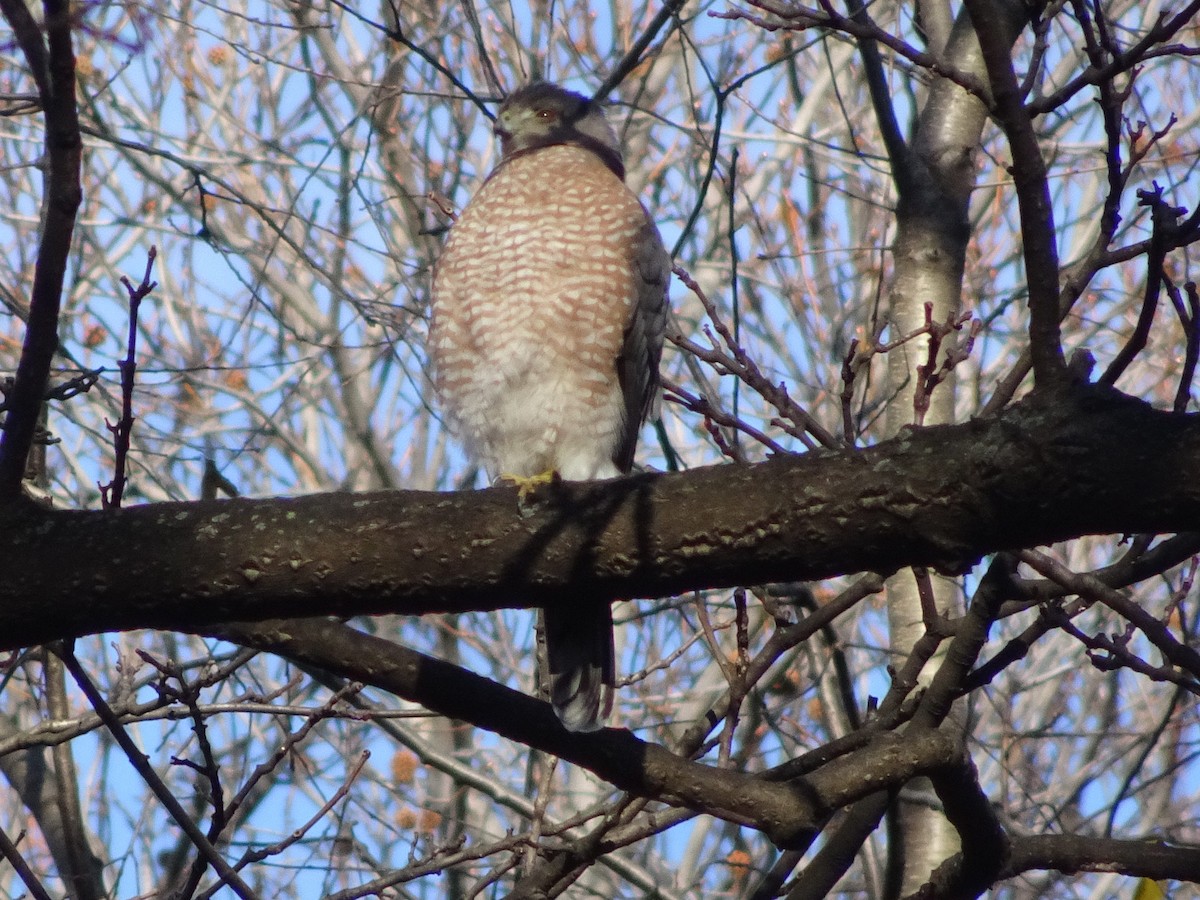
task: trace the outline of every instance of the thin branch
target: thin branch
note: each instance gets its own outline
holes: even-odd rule
[[[928,302],[924,304],[925,325],[920,330],[929,335],[926,361],[916,367],[917,382],[913,397],[915,424],[919,426],[924,424],[934,390],[950,375],[957,366],[969,358],[982,324],[979,320],[974,320],[970,313],[962,313],[944,323],[934,322],[932,316],[933,304]],[[950,348],[939,363],[938,359],[943,341],[951,333],[959,330],[970,321],[970,326],[964,341]]]
[[[593,95],[593,101],[604,101],[641,62],[643,54],[667,22],[676,19],[687,0],[669,0],[661,8],[640,36],[629,49],[621,60]],[[672,32],[668,30],[667,37]]]
[[[348,795],[350,787],[358,777],[370,757],[370,750],[362,750],[357,759],[351,766],[343,782],[338,788],[307,821],[295,829],[280,841],[245,853],[238,861],[235,867],[239,870],[252,863],[258,862],[280,853],[288,847],[300,840],[338,803]],[[207,898],[220,889],[221,885],[214,885],[201,896]]]
[[[1134,331],[1129,340],[1121,349],[1100,378],[1099,383],[1112,386],[1146,345],[1156,312],[1163,282],[1163,267],[1169,242],[1167,236],[1178,228],[1178,219],[1186,212],[1182,208],[1169,206],[1163,199],[1162,190],[1155,182],[1150,190],[1138,190],[1139,205],[1151,208],[1152,232],[1147,260],[1147,278],[1141,310]]]
[[[172,818],[217,872],[221,880],[226,884],[243,900],[257,900],[257,896],[212,844],[159,777],[111,708],[104,699],[69,647],[64,645],[57,650],[59,656],[131,764]]]
[[[757,393],[793,425],[777,422],[789,433],[801,440],[811,449],[815,446],[805,433],[811,434],[821,445],[831,448],[841,448],[841,442],[809,413],[793,400],[783,382],[777,385],[767,378],[742,346],[719,313],[715,304],[686,270],[676,265],[673,270],[676,275],[701,303],[729,353],[720,350],[710,335],[713,346],[707,350],[681,336],[670,335],[671,342],[701,359],[736,377]]]
[[[489,865],[496,864],[496,859],[508,856],[508,863],[499,863],[500,875],[506,874],[519,859],[519,852],[528,844],[525,835],[516,835],[485,843],[474,843],[467,847],[439,849],[425,858],[353,887],[325,895],[324,900],[357,900],[368,897],[406,896],[386,889],[430,875],[443,875],[459,863],[478,860],[488,860]],[[515,895],[510,893],[506,896],[510,898]]]
[[[902,203],[915,188],[912,170],[914,164],[910,157],[910,149],[902,134],[893,103],[893,92],[889,84],[875,35],[882,31],[871,18],[863,0],[848,0],[851,20],[865,30],[856,37],[872,104],[881,136],[887,151],[893,179]]]
[[[1131,169],[1121,166],[1121,110],[1131,94],[1133,85],[1131,80],[1123,91],[1117,91],[1112,78],[1099,81],[1099,102],[1106,138],[1105,158],[1108,187],[1100,220],[1100,226],[1094,246],[1097,250],[1108,249],[1120,223],[1120,203]],[[1093,68],[1102,68],[1109,55],[1097,39],[1085,0],[1071,0],[1085,35],[1085,48]]]
[[[870,834],[877,828],[890,803],[890,794],[886,791],[879,791],[856,803],[834,831],[824,842],[812,860],[799,875],[792,889],[787,895],[787,900],[825,900],[856,858]]]
[[[948,80],[983,100],[987,99],[987,87],[971,75],[955,69],[935,54],[919,50],[896,36],[879,27],[872,21],[863,22],[836,12],[827,0],[821,0],[821,10],[790,3],[786,4],[764,0],[750,0],[750,5],[765,11],[773,18],[753,15],[742,10],[735,10],[708,13],[714,18],[746,21],[770,32],[782,30],[800,32],[816,28],[840,32],[855,38],[872,40],[888,48],[899,57]]]
[[[791,452],[764,432],[714,406],[707,398],[696,396],[668,378],[663,378],[664,401],[675,403],[705,418],[705,429],[724,456],[738,462],[748,462],[744,452],[739,445],[728,443],[721,427],[745,433],[773,453],[782,454]],[[703,358],[703,348],[688,342],[682,342],[689,345],[683,349],[694,347],[701,352],[696,358]]]
[[[1102,67],[1090,66],[1055,91],[1030,103],[1028,109],[1030,114],[1039,116],[1058,108],[1066,103],[1075,95],[1088,87],[1110,81],[1117,76],[1135,69],[1147,59],[1166,54],[1191,55],[1196,52],[1196,48],[1183,46],[1166,46],[1165,42],[1171,39],[1181,30],[1191,25],[1200,9],[1200,0],[1194,0],[1177,12],[1165,11],[1159,14],[1156,22],[1141,38],[1122,53],[1114,55],[1110,62]]]
[[[1130,765],[1120,786],[1115,793],[1107,815],[1103,834],[1104,838],[1111,838],[1116,827],[1118,817],[1125,800],[1130,798],[1130,789],[1140,773],[1145,775],[1144,767],[1156,750],[1162,749],[1159,742],[1168,730],[1178,725],[1177,711],[1186,697],[1185,688],[1177,685],[1166,706],[1160,715],[1154,729],[1141,740],[1142,747],[1136,760]]]
[[[795,623],[778,629],[759,653],[748,665],[743,676],[747,686],[759,683],[787,652],[802,644],[815,634],[829,627],[838,617],[852,609],[865,598],[883,591],[883,581],[878,575],[864,575],[833,599],[814,610]],[[676,741],[672,749],[681,755],[691,757],[698,751],[716,723],[723,720],[733,698],[727,692]],[[800,774],[815,768],[818,762],[808,769],[798,769],[792,774]],[[821,757],[822,762],[831,757]]]
[[[72,896],[78,900],[89,900],[106,896],[103,878],[103,864],[92,851],[79,798],[79,783],[71,742],[65,741],[54,746],[52,751],[57,787],[54,798],[62,825],[65,854],[63,878]],[[47,711],[52,719],[59,721],[70,719],[70,710],[66,693],[65,675],[61,660],[52,653],[46,653],[43,664]]]
[[[50,893],[45,889],[36,875],[21,854],[15,842],[13,842],[4,829],[0,826],[0,853],[12,866],[35,900],[52,900]]]
[[[1193,690],[1200,692],[1200,652],[1178,641],[1171,633],[1167,625],[1122,594],[1092,575],[1073,572],[1063,564],[1038,551],[1028,550],[1020,553],[1020,559],[1044,576],[1058,582],[1081,596],[1101,603],[1126,619],[1143,632],[1167,660],[1190,674]]]
[[[1098,242],[1077,262],[1066,269],[1058,301],[1060,322],[1069,314],[1094,276],[1103,269],[1129,262],[1148,253],[1150,241],[1145,239],[1107,252]],[[980,411],[980,416],[989,416],[1003,408],[1015,395],[1032,367],[1032,354],[1027,346],[1001,380],[994,393]],[[1171,251],[1189,245],[1200,239],[1194,220],[1200,212],[1200,206],[1180,228],[1170,241]],[[1126,171],[1135,164],[1132,159],[1126,166]]]
[[[1062,351],[1058,309],[1059,269],[1053,209],[1050,197],[1046,166],[1029,111],[1025,108],[1012,63],[1010,34],[1024,18],[1024,7],[1013,0],[966,0],[966,7],[976,31],[992,88],[993,111],[1008,139],[1013,158],[1010,170],[1017,192],[1030,314],[1030,345],[1036,386],[1051,390],[1061,387],[1067,382],[1066,364]]]
[[[36,430],[51,365],[58,346],[58,318],[76,214],[82,200],[80,173],[82,149],[75,95],[75,62],[71,37],[72,8],[66,0],[45,0],[45,41],[24,0],[0,0],[0,9],[14,31],[38,86],[45,123],[45,153],[47,162],[42,203],[42,226],[24,339],[0,444],[0,503],[19,497],[29,452]]]
[[[389,3],[393,19],[397,23],[395,28],[389,27],[366,16],[353,5],[342,0],[331,0],[332,4],[361,23],[382,33],[422,59],[462,92],[463,96],[471,101],[490,120],[494,120],[495,114],[489,110],[482,99],[470,88],[440,59],[423,46],[414,42],[405,35],[399,8],[393,1]]]

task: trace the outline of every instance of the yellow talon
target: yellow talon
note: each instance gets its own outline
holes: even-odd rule
[[[524,513],[528,508],[531,497],[540,487],[552,485],[561,480],[559,473],[554,469],[550,469],[532,476],[524,476],[509,474],[501,474],[496,481],[510,483],[518,489],[518,507]]]

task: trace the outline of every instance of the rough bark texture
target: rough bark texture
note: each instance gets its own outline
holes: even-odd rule
[[[1200,520],[1200,416],[1172,416],[1106,389],[1088,387],[1066,395],[1027,399],[994,419],[905,431],[895,439],[859,453],[816,453],[748,466],[725,465],[674,475],[646,475],[599,484],[562,486],[529,516],[520,515],[512,488],[453,494],[406,492],[161,504],[110,511],[47,511],[27,506],[0,513],[0,552],[6,574],[0,585],[0,647],[11,648],[95,632],[143,627],[190,629],[215,622],[287,616],[433,612],[567,603],[579,597],[663,596],[694,588],[819,578],[860,570],[891,571],[905,564],[964,570],[989,552],[1044,544],[1084,534],[1192,530]]]
[[[920,328],[929,314],[936,323],[955,321],[962,311],[964,269],[971,232],[969,209],[977,173],[975,158],[989,110],[982,100],[947,78],[934,79],[928,97],[920,112],[911,147],[897,173],[898,198],[893,256],[895,269],[887,300],[892,332],[906,335]],[[946,818],[929,806],[898,799],[898,815],[903,829],[902,890],[908,895],[926,881],[930,872],[959,849],[959,836]],[[885,413],[885,435],[892,436],[912,420],[931,338],[924,337],[888,356],[888,383],[893,399]],[[887,599],[892,652],[903,659],[926,632],[917,581],[909,572],[900,572],[887,583]],[[986,71],[973,25],[965,12],[959,11],[941,52],[957,71],[985,80]],[[955,422],[956,380],[954,372],[924,400],[928,407],[923,421],[933,426]],[[951,613],[960,599],[956,583],[936,576],[927,583],[937,609]],[[1023,19],[1018,14],[1007,21],[1001,37],[1010,47],[1020,33]],[[937,355],[940,361],[965,337],[953,333]],[[930,678],[941,660],[935,656],[927,667],[926,676]],[[919,792],[931,786],[926,782],[911,786]]]

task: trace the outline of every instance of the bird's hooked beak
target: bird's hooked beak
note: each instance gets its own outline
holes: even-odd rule
[[[502,154],[506,154],[513,135],[511,131],[505,127],[503,116],[498,116],[494,122],[493,127],[493,133],[500,141]]]

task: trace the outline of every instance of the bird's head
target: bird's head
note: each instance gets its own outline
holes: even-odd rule
[[[503,103],[495,121],[494,130],[501,142],[502,158],[507,159],[516,153],[553,145],[573,144],[585,147],[600,155],[611,167],[620,168],[621,158],[618,138],[599,106],[581,95],[547,82],[536,82],[512,93]]]

